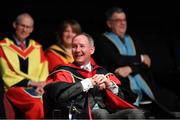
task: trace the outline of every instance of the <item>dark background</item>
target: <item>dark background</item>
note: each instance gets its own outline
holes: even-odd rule
[[[59,22],[64,19],[70,18],[75,19],[81,24],[83,31],[84,31],[92,35],[99,34],[106,30],[105,23],[104,14],[106,10],[110,7],[114,6],[118,6],[122,7],[125,11],[127,15],[128,23],[128,32],[133,32],[137,34],[141,38],[139,39],[144,46],[145,49],[150,56],[152,60],[152,71],[155,77],[156,82],[161,86],[168,88],[178,94],[179,88],[178,80],[180,80],[179,76],[180,66],[180,41],[179,32],[180,34],[179,25],[180,17],[178,3],[169,0],[160,2],[151,0],[142,1],[136,0],[83,0],[53,0],[49,1],[27,0],[7,0],[0,4],[0,38],[4,37],[10,33],[12,29],[12,22],[19,13],[25,12],[29,12],[33,17],[35,21],[35,29],[32,35],[32,37],[42,44],[45,49],[52,44],[55,40],[53,35]]]

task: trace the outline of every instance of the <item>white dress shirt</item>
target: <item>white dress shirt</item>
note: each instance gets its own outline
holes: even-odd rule
[[[92,67],[90,63],[90,61],[88,64],[80,66],[80,68],[84,69],[90,72],[92,71]]]

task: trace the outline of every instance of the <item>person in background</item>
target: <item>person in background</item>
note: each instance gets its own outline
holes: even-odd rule
[[[45,81],[49,73],[48,72],[48,63],[44,54],[42,47],[39,43],[34,40],[29,38],[30,35],[33,31],[34,25],[34,21],[31,15],[27,13],[23,13],[18,15],[13,23],[14,32],[11,36],[7,37],[0,41],[0,77],[2,77],[4,83],[5,91],[6,91],[5,95],[10,102],[11,103],[22,112],[24,113],[25,118],[30,119],[39,119],[44,118],[43,105],[42,98],[41,100],[42,95],[44,92],[43,88],[45,84]]]
[[[53,72],[47,79],[53,79],[54,82],[46,85],[44,88],[47,99],[52,100],[56,105],[60,105],[62,110],[62,115],[66,115],[66,120],[69,115],[69,119],[73,118],[78,119],[115,119],[126,118],[132,119],[134,118],[139,119],[143,119],[144,115],[143,111],[136,108],[132,105],[117,96],[119,93],[119,88],[118,86],[122,83],[111,73],[110,73],[103,68],[99,66],[93,61],[92,62],[91,56],[94,52],[95,48],[94,46],[94,42],[91,36],[85,33],[81,33],[74,37],[72,43],[72,51],[74,62],[61,66],[57,67]]]
[[[124,91],[128,94],[125,94],[125,99],[130,102],[137,106],[140,106],[145,104],[149,104],[153,102],[162,110],[167,112],[163,112],[161,117],[168,117],[165,115],[169,112],[157,102],[158,100],[158,94],[157,87],[153,80],[152,81],[152,76],[150,73],[151,60],[148,54],[145,53],[142,49],[142,47],[140,43],[134,39],[134,36],[129,34],[126,32],[127,28],[127,21],[125,12],[121,8],[117,7],[111,7],[113,8],[108,9],[106,13],[106,25],[108,26],[109,30],[101,35],[95,42],[96,47],[96,51],[94,55],[94,58],[97,63],[116,75],[122,82],[122,87],[123,85]],[[162,113],[158,112],[159,116]],[[154,111],[159,110],[158,108]],[[172,97],[172,94],[168,94],[171,95]]]
[[[128,80],[130,82],[127,84],[131,86],[131,90],[138,95],[138,96],[134,104],[138,106],[143,98],[143,93],[144,93],[149,97],[154,100],[155,100],[154,92],[152,90],[149,86],[149,80],[148,82],[143,74],[144,70],[148,69],[149,66],[150,68],[151,61],[149,56],[143,52],[139,45],[130,35],[126,33],[127,27],[127,22],[125,13],[122,9],[117,7],[113,7],[106,12],[106,21],[107,25],[110,30],[110,31],[103,33],[102,37],[101,37],[95,41],[96,49],[95,55],[95,59],[99,64],[103,66],[108,70],[116,74],[116,76],[120,78],[126,82],[126,84]]]
[[[61,64],[65,64],[73,62],[73,59],[71,51],[72,47],[72,40],[74,36],[80,33],[81,33],[81,27],[79,23],[75,20],[69,19],[71,20],[65,20],[60,24],[58,29],[56,33],[57,37],[57,42],[58,43],[54,44],[47,49],[45,53],[48,61],[49,63],[49,71],[51,72],[57,65]]]

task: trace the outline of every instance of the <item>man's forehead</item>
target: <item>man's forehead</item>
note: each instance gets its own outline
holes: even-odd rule
[[[88,41],[88,38],[84,35],[79,35],[75,37],[73,41],[73,42],[76,41]]]
[[[80,39],[88,39],[85,35],[81,34],[82,35],[78,35],[74,38],[77,39],[75,38]]]
[[[112,17],[126,17],[125,13],[121,12],[122,13],[114,12],[112,15]]]

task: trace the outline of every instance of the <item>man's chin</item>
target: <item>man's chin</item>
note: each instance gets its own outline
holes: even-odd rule
[[[84,62],[80,60],[75,60],[75,63],[79,65],[80,66],[84,64]]]

